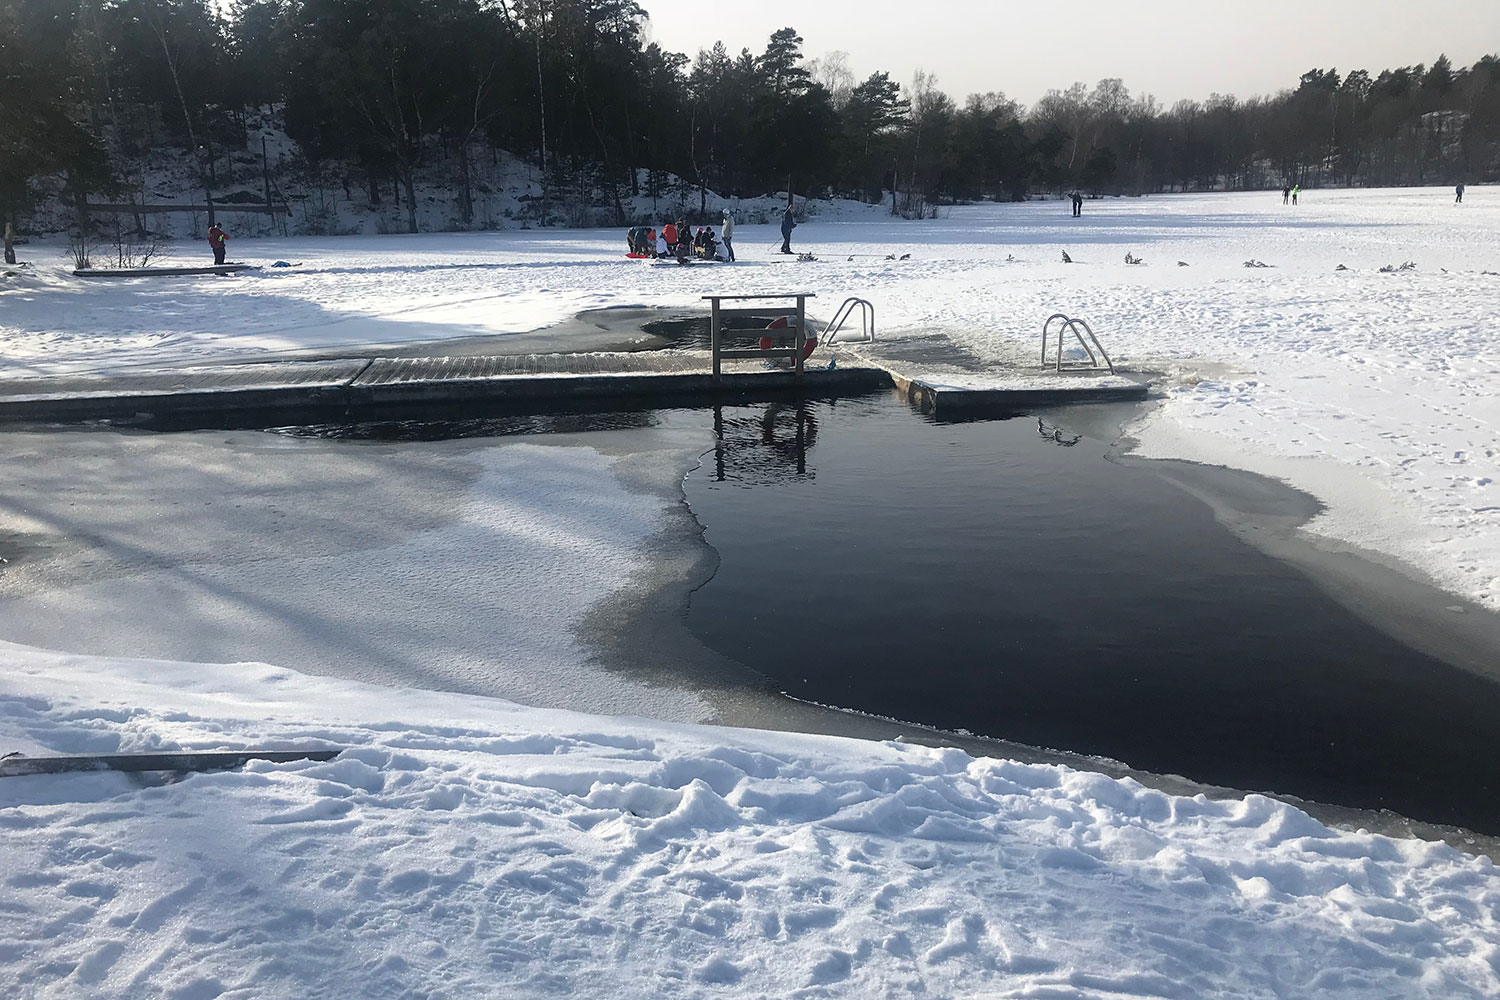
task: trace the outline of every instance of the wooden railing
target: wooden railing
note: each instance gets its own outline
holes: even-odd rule
[[[721,359],[776,358],[791,358],[796,375],[800,380],[803,374],[807,334],[806,299],[817,297],[811,293],[781,293],[777,294],[704,296],[711,304],[711,339],[712,371],[715,382],[721,380]],[[792,346],[784,348],[754,349],[725,348],[726,334],[753,333],[759,337],[775,340],[792,340]],[[726,301],[796,303],[757,307],[751,306],[726,308],[721,304]],[[766,327],[767,321],[785,320],[785,327]],[[760,326],[745,325],[736,321],[755,320]]]

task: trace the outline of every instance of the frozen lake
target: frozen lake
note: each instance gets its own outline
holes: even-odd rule
[[[39,272],[0,288],[0,374],[11,376],[306,352],[319,353],[510,337],[527,350],[539,348],[532,333],[595,307],[700,305],[701,295],[796,290],[815,291],[824,317],[850,294],[876,302],[882,339],[951,342],[979,360],[1030,356],[1043,318],[1058,310],[1087,319],[1124,369],[1155,373],[1164,402],[1132,429],[1142,454],[1230,465],[1290,482],[1329,505],[1307,530],[1328,543],[1371,551],[1466,598],[1500,610],[1500,368],[1490,324],[1500,307],[1500,196],[1476,186],[1459,206],[1448,188],[1309,192],[1297,209],[1281,205],[1278,193],[1188,195],[1089,202],[1079,220],[1060,202],[964,206],[928,222],[809,220],[796,235],[820,260],[793,264],[771,252],[773,227],[742,227],[736,267],[646,268],[620,258],[621,233],[613,231],[522,231],[235,242],[237,256],[299,263],[237,279],[149,279],[101,286],[63,275],[60,245],[28,248]],[[574,347],[598,343],[582,329],[569,336]],[[174,259],[196,260],[200,248],[183,244]],[[1409,261],[1414,269],[1382,273]]]

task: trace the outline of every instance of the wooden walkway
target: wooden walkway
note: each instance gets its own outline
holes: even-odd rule
[[[534,406],[626,396],[670,405],[687,397],[717,398],[767,391],[808,391],[834,395],[865,392],[891,385],[887,372],[873,367],[808,368],[802,376],[757,360],[726,363],[720,380],[713,379],[708,352],[655,351],[610,353],[414,358],[346,359],[205,366],[0,381],[0,422],[59,423],[105,420],[145,422],[165,418],[178,427],[201,421],[205,427],[233,415],[237,423],[263,416],[267,421],[292,422],[379,419],[387,410],[406,404],[463,404],[516,402]]]

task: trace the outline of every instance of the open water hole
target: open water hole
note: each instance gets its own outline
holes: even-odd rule
[[[890,394],[836,401],[777,400],[711,408],[413,421],[293,430],[326,436],[398,441],[595,429],[619,431],[661,423],[714,428],[718,442],[683,481],[687,501],[720,559],[716,573],[691,595],[685,625],[710,648],[763,675],[791,697],[950,730],[1118,760],[1138,769],[1361,808],[1387,808],[1416,819],[1500,834],[1500,762],[1491,751],[1500,723],[1500,684],[1413,649],[1346,610],[1299,570],[1248,545],[1217,522],[1211,508],[1144,464],[1108,462],[1104,441],[1038,431],[1036,416],[947,424],[920,417]]]
[[[1301,572],[1244,544],[1216,521],[1210,508],[1149,470],[1106,462],[1103,443],[1086,439],[1069,448],[1038,432],[1036,417],[957,424],[933,423],[880,398],[722,409],[722,442],[685,481],[687,499],[722,561],[715,576],[692,595],[687,624],[708,646],[767,675],[794,697],[949,729],[1117,759],[1134,767],[1214,783],[1366,808],[1388,808],[1416,818],[1500,833],[1500,763],[1491,751],[1500,723],[1500,685],[1404,646],[1333,601]]]

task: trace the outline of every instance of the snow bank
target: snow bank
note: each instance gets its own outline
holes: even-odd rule
[[[1256,795],[1228,803],[1168,796],[1127,780],[904,745],[652,723],[537,710],[488,699],[371,687],[252,664],[225,666],[82,658],[0,645],[6,742],[72,752],[327,743],[351,748],[330,763],[263,764],[156,785],[109,773],[0,780],[7,920],[0,932],[0,982],[9,996],[393,996],[1020,996],[1099,1000],[1138,997],[1488,997],[1500,992],[1500,877],[1491,863],[1436,844],[1330,830],[1293,808]]]

